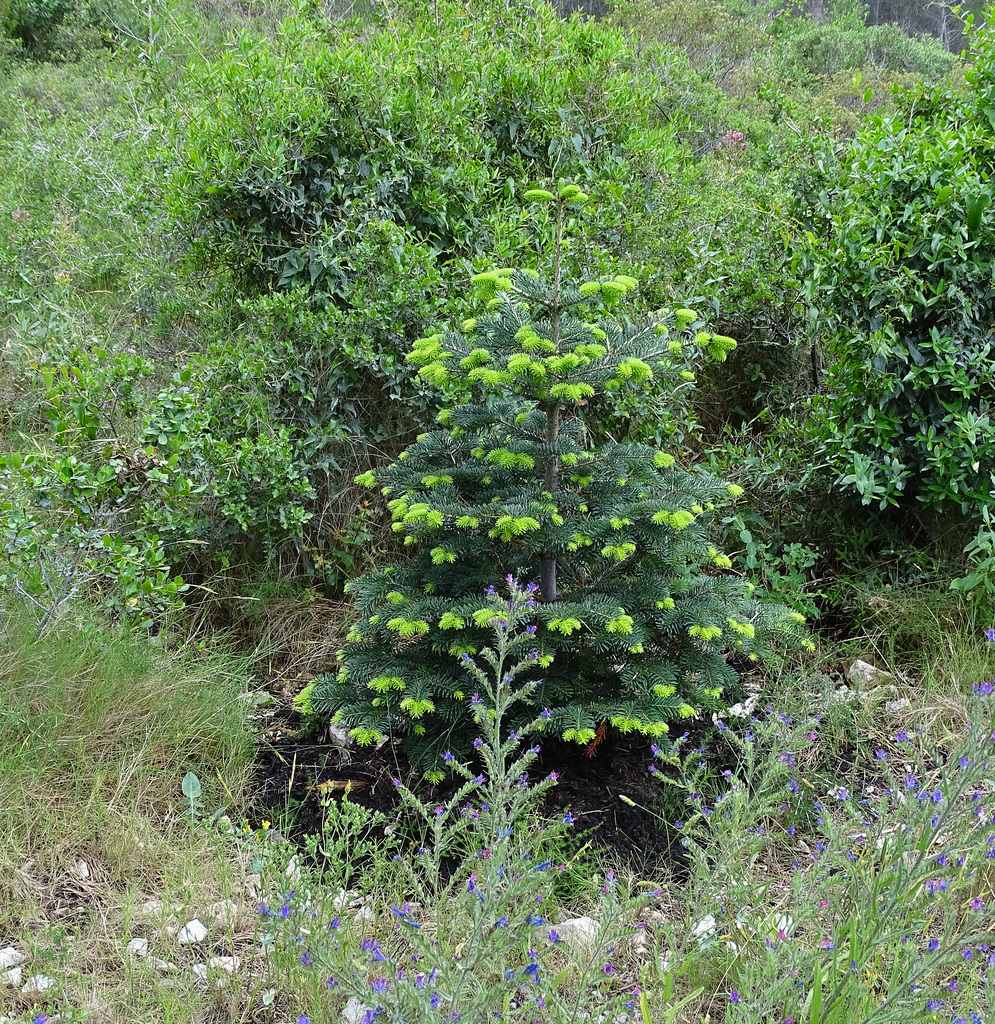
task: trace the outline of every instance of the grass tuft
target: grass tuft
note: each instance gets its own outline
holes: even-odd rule
[[[34,878],[58,877],[79,857],[91,864],[95,882],[101,875],[113,881],[142,872],[161,872],[161,833],[178,816],[182,775],[191,770],[203,778],[205,806],[210,809],[239,799],[251,764],[252,746],[244,699],[248,678],[245,663],[189,650],[168,655],[142,637],[68,626],[36,642],[30,617],[8,609],[0,613],[0,914],[10,910],[19,871],[30,861]]]

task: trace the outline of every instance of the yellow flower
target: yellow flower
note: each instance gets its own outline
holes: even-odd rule
[[[264,829],[269,829],[271,825],[271,822],[267,820],[263,820],[261,823],[261,827]]]

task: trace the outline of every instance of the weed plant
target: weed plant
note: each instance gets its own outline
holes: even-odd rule
[[[508,709],[517,702],[531,704],[538,682],[516,683],[516,676],[534,663],[534,585],[522,587],[509,575],[507,598],[492,591],[488,597],[494,643],[474,657],[462,655],[469,693],[465,698],[479,735],[473,744],[479,763],[460,763],[447,750],[441,759],[462,783],[443,803],[427,803],[399,779],[395,780],[412,848],[395,852],[375,870],[391,877],[395,891],[407,894],[359,935],[345,918],[350,892],[310,878],[259,908],[268,942],[277,953],[274,964],[292,962],[333,993],[357,1000],[366,1021],[477,1021],[492,1018],[519,1021],[572,1021],[593,1016],[609,1020],[625,1006],[633,1008],[640,992],[618,985],[613,955],[626,932],[625,918],[648,897],[629,899],[612,871],[607,872],[597,892],[596,929],[584,942],[564,943],[558,934],[551,892],[556,873],[565,869],[547,857],[573,823],[573,815],[533,828],[537,803],[557,780],[556,773],[532,782],[528,773],[540,750],[533,738],[542,732],[550,713],[543,708],[517,730],[508,728]],[[332,814],[333,832],[342,812]]]
[[[992,797],[993,683],[977,684],[967,704],[971,723],[961,740],[943,747],[922,731],[900,730],[874,751],[872,763],[835,780],[813,769],[822,726],[821,715],[803,722],[767,707],[763,715],[735,728],[717,720],[718,734],[737,767],[716,772],[705,748],[688,749],[687,739],[667,758],[673,771],[650,768],[686,794],[685,820],[674,821],[693,864],[687,902],[700,920],[665,955],[687,982],[726,992],[724,1020],[731,1022],[869,1022],[935,1020],[976,1021],[987,1007],[995,957],[993,910],[995,827]]]

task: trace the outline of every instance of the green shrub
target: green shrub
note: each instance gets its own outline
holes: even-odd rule
[[[140,411],[146,379],[152,372],[152,364],[138,356],[75,345],[71,339],[50,336],[42,349],[25,348],[19,359],[40,378],[37,399],[51,432],[48,438],[14,438],[0,460],[0,584],[37,610],[40,630],[52,624],[75,596],[83,596],[100,605],[113,618],[130,626],[149,626],[164,613],[182,607],[183,578],[173,575],[155,522],[158,508],[181,509],[190,500],[195,485],[180,470],[177,459],[136,443],[133,423]]]
[[[134,22],[134,13],[127,5],[114,0],[0,0],[0,28],[5,27],[11,36],[21,41],[27,54],[37,59],[58,60],[79,56],[85,50],[99,48],[122,24]],[[3,18],[5,5],[8,13]]]
[[[749,325],[761,345],[786,347],[798,288],[785,270],[788,247],[771,245],[770,222],[785,224],[780,165],[787,152],[807,154],[782,104],[737,102],[674,45],[652,11],[624,11],[614,23],[561,18],[547,5],[519,10],[444,1],[434,17],[418,4],[402,4],[393,18],[331,28],[298,14],[269,38],[245,32],[232,50],[194,69],[182,86],[167,197],[196,266],[220,271],[236,295],[269,303],[273,292],[292,292],[274,322],[292,338],[297,358],[311,364],[320,430],[341,426],[362,441],[386,442],[379,395],[405,393],[409,428],[425,426],[425,403],[397,355],[434,322],[458,321],[466,315],[457,282],[492,259],[510,267],[535,265],[536,237],[517,200],[521,182],[549,175],[601,182],[597,214],[575,234],[566,257],[572,274],[629,273],[641,280],[640,313],[680,296],[707,298],[718,322],[731,328]],[[702,34],[722,41],[729,18],[714,5],[703,15]],[[796,103],[790,116],[804,123],[808,109]],[[737,131],[745,137],[735,152],[725,143]]]
[[[842,71],[875,68],[910,74],[927,81],[937,81],[948,75],[956,62],[956,57],[945,50],[940,42],[930,37],[911,37],[894,24],[852,27],[832,23],[812,24],[791,33],[786,42],[786,58],[801,71],[813,75],[832,76]]]
[[[561,180],[558,196],[540,189],[525,197],[552,206],[556,241],[550,273],[495,271],[476,276],[477,292],[489,311],[454,331],[417,340],[408,360],[420,366],[419,376],[455,398],[438,416],[443,428],[422,435],[392,466],[359,479],[368,486],[383,485],[396,530],[414,550],[410,559],[350,584],[362,618],[350,634],[340,674],[318,680],[311,705],[346,722],[359,742],[372,743],[386,733],[408,737],[415,760],[427,764],[459,723],[465,693],[458,659],[479,651],[492,612],[480,608],[479,594],[509,575],[538,582],[537,665],[548,670],[534,700],[547,708],[548,723],[568,741],[589,742],[600,723],[661,738],[671,722],[720,705],[722,689],[737,679],[726,652],[754,659],[800,615],[751,597],[752,586],[727,573],[732,563],[707,538],[714,509],[741,491],[705,473],[680,469],[671,454],[640,443],[617,443],[592,429],[613,405],[639,419],[648,395],[678,393],[694,380],[688,364],[707,354],[721,361],[736,342],[703,331],[693,310],[660,311],[646,323],[630,324],[605,316],[637,282],[625,276],[575,286],[562,282],[563,221],[586,196]]]
[[[989,154],[995,81],[990,27],[975,34],[965,88],[925,87],[906,93],[895,113],[871,118],[835,171],[820,199],[829,230],[816,229],[808,236],[806,290],[827,343],[830,365],[813,427],[825,459],[835,470],[839,486],[882,508],[915,499],[936,510],[974,516],[992,504],[995,432],[989,416],[993,390],[989,368],[994,307],[990,267],[995,256],[995,218],[990,207]]]

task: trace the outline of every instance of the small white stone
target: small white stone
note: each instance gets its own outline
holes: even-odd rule
[[[232,974],[240,968],[241,962],[237,956],[226,956],[224,957],[214,957],[209,960],[208,966],[213,969],[223,970],[230,974]]]
[[[74,865],[72,871],[75,876],[81,879],[88,879],[91,873],[88,865],[85,860],[79,859]]]
[[[193,964],[191,971],[195,982],[199,984],[206,984],[208,976],[208,966],[202,963]]]
[[[13,947],[6,947],[0,950],[0,969],[3,969],[17,966],[25,962],[28,958],[26,954],[22,953]]]
[[[890,673],[858,658],[850,667],[847,672],[847,678],[862,690],[869,690],[882,685],[895,683],[895,677]]]
[[[296,854],[291,857],[284,874],[287,880],[295,886],[300,882],[301,875],[301,871],[297,855]]]
[[[692,932],[693,936],[698,939],[708,938],[714,935],[717,928],[716,920],[713,914],[708,914],[695,925]]]
[[[337,894],[333,899],[332,904],[333,909],[340,912],[358,900],[358,893],[350,890],[348,891],[340,888]]]
[[[372,1008],[363,1003],[356,997],[352,995],[342,1009],[341,1018],[345,1024],[361,1024],[366,1018],[367,1013],[372,1011]]]
[[[22,994],[32,994],[41,993],[56,985],[55,980],[50,977],[43,975],[36,975],[28,978],[21,990]]]
[[[554,929],[561,940],[574,949],[591,948],[596,940],[599,928],[598,922],[590,917],[582,916],[563,921],[557,924]]]
[[[841,704],[852,703],[860,700],[860,694],[856,691],[852,690],[845,686],[839,686],[832,694],[828,695],[829,702],[836,704]]]
[[[786,937],[790,937],[792,931],[794,927],[793,919],[789,915],[779,914],[774,919],[774,929],[778,932],[783,932]]]
[[[240,908],[236,903],[230,900],[221,900],[207,908],[209,913],[213,916],[215,925],[227,929],[234,928],[237,924],[240,914]]]
[[[752,714],[759,700],[759,694],[753,694],[744,702],[735,704],[728,709],[728,714],[733,717],[741,719],[749,718]]]
[[[149,943],[148,939],[143,937],[131,939],[127,945],[127,950],[138,957],[144,957],[148,955]]]
[[[20,987],[22,980],[22,967],[18,966],[10,969],[3,975],[4,984],[11,986]]]
[[[176,937],[178,944],[189,944],[198,943],[202,941],[207,937],[208,931],[204,924],[195,918],[183,926],[179,931]]]
[[[910,702],[907,698],[900,698],[900,699],[889,702],[885,704],[885,710],[892,713],[896,713],[912,706]]]
[[[150,957],[147,962],[161,971],[168,973],[174,972],[178,969],[175,964],[156,957]]]

